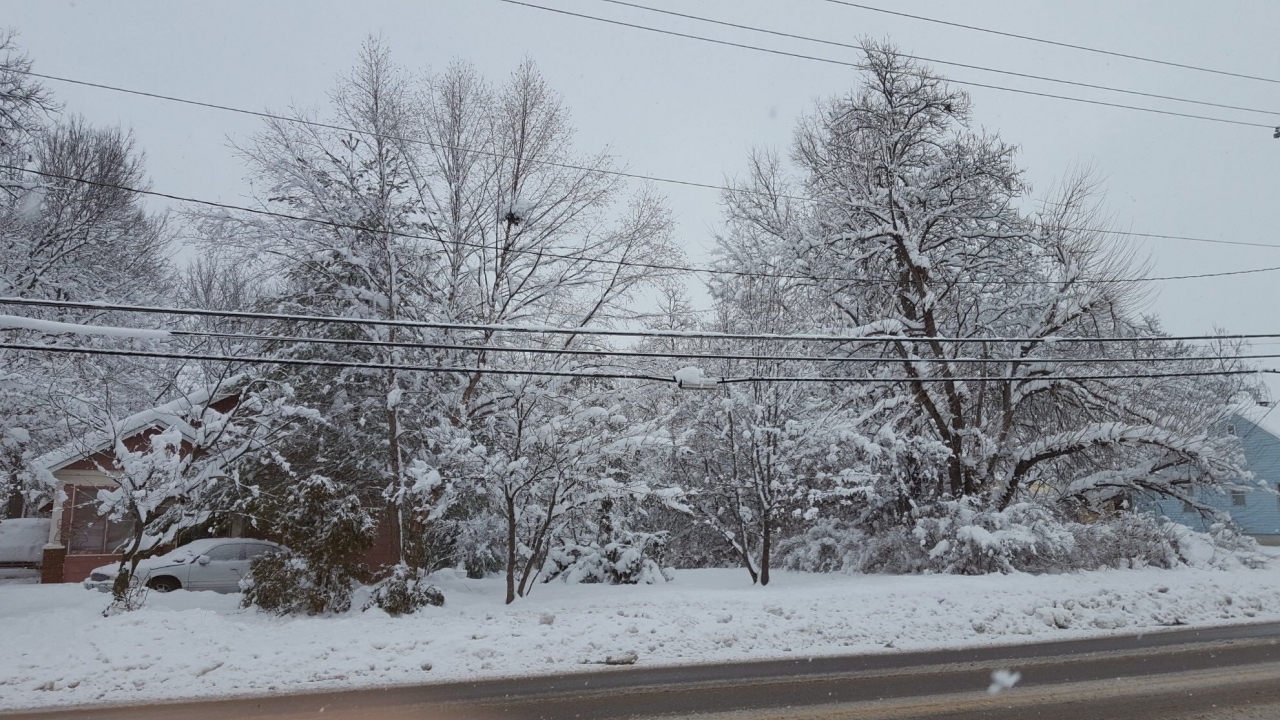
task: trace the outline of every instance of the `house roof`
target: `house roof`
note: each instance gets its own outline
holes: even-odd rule
[[[194,440],[194,432],[183,418],[191,408],[220,401],[236,394],[244,376],[238,375],[219,383],[216,387],[199,390],[166,403],[134,414],[117,422],[111,433],[102,432],[91,433],[61,446],[36,458],[32,463],[34,468],[52,473],[80,460],[111,448],[117,438],[131,438],[153,428],[168,428],[176,425],[186,440]]]
[[[1247,403],[1235,408],[1234,413],[1243,418],[1274,437],[1280,440],[1280,412],[1272,412],[1278,409],[1276,403],[1265,406],[1254,403]]]

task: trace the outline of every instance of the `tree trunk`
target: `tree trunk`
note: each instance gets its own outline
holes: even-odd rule
[[[24,499],[20,484],[15,482],[9,492],[7,499],[4,516],[5,519],[16,519],[22,517],[24,509]]]
[[[394,525],[394,539],[396,544],[398,564],[407,564],[406,539],[406,532],[404,512],[405,501],[404,494],[406,489],[402,472],[401,451],[399,443],[398,407],[387,407],[389,463],[393,481],[393,506],[391,514]],[[390,370],[387,377],[388,382],[387,401],[396,388],[395,370]],[[391,342],[395,342],[395,329],[391,328]]]
[[[517,558],[517,538],[516,515],[514,497],[508,496],[506,500],[506,510],[508,527],[507,540],[506,587],[506,604],[511,604],[515,599],[515,574]]]
[[[770,563],[771,545],[772,523],[770,518],[766,514],[762,524],[762,551],[760,567],[760,585],[767,586],[770,580]]]
[[[757,572],[751,561],[749,553],[744,542],[740,553],[744,563],[745,568],[747,569],[751,577],[753,584],[757,583],[759,579]]]

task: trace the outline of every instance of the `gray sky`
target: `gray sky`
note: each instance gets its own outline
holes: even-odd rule
[[[797,117],[811,109],[815,100],[848,90],[856,78],[852,69],[646,33],[484,0],[418,0],[402,2],[230,2],[6,0],[0,22],[17,29],[41,72],[255,109],[322,106],[336,75],[351,65],[366,34],[381,33],[400,63],[414,70],[440,69],[454,59],[468,60],[493,81],[501,81],[524,56],[532,57],[572,110],[582,150],[609,147],[634,172],[715,183],[740,170],[750,147],[787,147]],[[1106,181],[1109,208],[1124,230],[1280,244],[1280,143],[1267,131],[974,88],[975,122],[1021,147],[1020,160],[1039,193],[1076,164],[1090,164]],[[1277,116],[1242,113],[1077,89],[938,65],[951,78],[1280,125],[1280,85],[1221,77],[979,34],[811,0],[635,0],[639,3],[848,43],[866,36],[891,39],[907,53],[1170,95],[1276,110]],[[1062,0],[1052,3],[865,0],[868,4],[1025,34],[1268,77],[1280,77],[1280,3],[1265,0],[1220,2]],[[69,112],[134,129],[156,190],[237,202],[245,196],[241,168],[226,139],[246,137],[259,127],[252,118],[50,82]],[[1278,273],[1160,284],[1151,307],[1174,333],[1206,332],[1216,325],[1238,332],[1280,332]],[[1144,242],[1155,276],[1280,266],[1280,249],[1234,247],[1170,240]],[[546,5],[701,35],[854,61],[854,51],[730,30],[587,0],[531,0]],[[719,218],[715,191],[658,185],[668,195],[691,259],[701,263]],[[1280,344],[1257,348],[1280,352]]]

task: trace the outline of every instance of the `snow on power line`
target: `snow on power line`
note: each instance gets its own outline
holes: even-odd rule
[[[139,339],[165,339],[173,336],[167,330],[77,324],[9,315],[0,315],[0,329],[13,330],[17,329],[37,331],[47,334],[72,334],[130,338]]]

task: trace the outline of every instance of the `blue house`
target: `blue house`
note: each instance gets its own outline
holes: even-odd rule
[[[1240,437],[1248,468],[1254,475],[1253,483],[1263,483],[1270,491],[1259,489],[1218,492],[1203,489],[1196,491],[1195,500],[1209,506],[1226,511],[1245,533],[1254,536],[1261,544],[1280,545],[1280,496],[1273,491],[1280,491],[1280,412],[1275,404],[1241,406],[1220,430]],[[1191,506],[1180,501],[1165,499],[1154,504],[1155,512],[1194,529],[1205,530],[1210,523]]]

